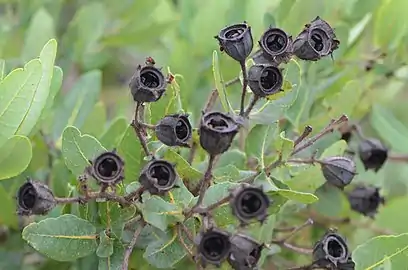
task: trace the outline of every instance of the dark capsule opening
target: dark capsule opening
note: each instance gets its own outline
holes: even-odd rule
[[[99,174],[104,177],[106,178],[110,178],[115,176],[117,173],[119,169],[119,167],[117,161],[112,158],[108,158],[110,157],[106,158],[99,163],[97,169]]]
[[[340,258],[345,256],[345,251],[343,245],[336,239],[329,239],[328,241],[327,248],[329,255],[335,258]]]
[[[278,77],[275,71],[271,67],[267,67],[262,71],[261,78],[261,86],[266,90],[272,89],[278,82]]]
[[[276,53],[281,51],[284,50],[287,45],[287,38],[281,34],[274,32],[276,33],[272,33],[266,37],[266,39],[265,43],[267,48],[273,52]]]
[[[209,126],[214,129],[218,130],[222,130],[226,128],[228,128],[228,123],[224,119],[218,118],[213,118],[209,120],[208,126]]]
[[[241,28],[232,28],[234,29],[230,29],[225,32],[225,38],[230,39],[234,39],[238,37],[244,33],[245,29]]]
[[[371,155],[370,156],[367,160],[366,162],[370,164],[375,164],[375,165],[379,164],[383,164],[387,158],[388,154],[387,151],[385,151],[381,149],[375,149],[371,151]]]
[[[255,213],[259,211],[262,205],[262,201],[257,194],[250,192],[248,192],[244,194],[240,202],[241,204],[241,208],[244,213],[248,215]]]
[[[149,174],[150,172],[151,177],[157,179],[157,184],[160,186],[165,186],[169,183],[171,175],[171,173],[169,169],[165,166],[160,164],[156,164],[158,165],[153,165],[150,169]]]
[[[227,254],[229,250],[230,246],[230,244],[227,237],[218,233],[213,232],[203,238],[202,241],[202,249],[201,251],[203,256],[207,259],[211,261],[215,261],[222,260]]]
[[[143,85],[149,88],[157,88],[160,84],[160,79],[158,75],[153,71],[149,70],[146,70],[140,74],[141,82]]]
[[[245,218],[255,218],[265,210],[268,206],[268,199],[261,190],[253,188],[247,188],[240,192],[235,199],[236,205],[239,211],[239,215],[243,216]]]
[[[27,210],[32,209],[35,205],[37,198],[37,193],[34,187],[31,183],[27,183],[20,189],[19,196],[19,205],[23,208]]]
[[[325,42],[329,41],[328,40],[326,33],[319,29],[314,29],[311,31],[309,43],[317,52],[322,52],[325,48]]]
[[[190,134],[190,130],[189,126],[184,120],[180,119],[179,119],[176,125],[175,130],[176,135],[179,140],[184,141],[188,138]]]

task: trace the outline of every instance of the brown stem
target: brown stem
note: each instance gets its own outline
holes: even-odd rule
[[[194,262],[194,257],[193,253],[184,241],[182,233],[182,228],[179,224],[177,227],[178,232],[178,236],[179,242],[180,242],[187,253],[192,261]]]
[[[142,133],[142,129],[139,122],[139,111],[141,104],[138,102],[137,102],[134,115],[134,118],[131,125],[134,129],[136,134],[138,137],[146,156],[151,156],[151,154],[148,149],[146,139]]]
[[[300,231],[307,227],[311,225],[313,225],[313,220],[311,218],[307,218],[309,219],[304,223],[299,226],[294,228],[291,232],[291,233],[286,236],[282,239],[279,241],[283,242],[287,242],[289,240],[296,234]]]
[[[388,154],[388,159],[392,161],[401,162],[408,162],[408,155],[406,154]]]
[[[311,134],[313,130],[311,126],[309,125],[307,125],[304,129],[301,135],[294,141],[294,145],[295,147],[306,138]]]
[[[205,213],[210,212],[222,205],[226,203],[231,199],[231,195],[228,195],[220,200],[204,208],[201,208],[196,211],[199,211],[201,213]]]
[[[342,115],[338,120],[333,121],[325,128],[316,135],[310,139],[299,145],[292,151],[291,156],[292,156],[300,152],[314,144],[317,141],[327,134],[338,128],[338,126],[348,121],[348,117],[346,115]]]
[[[114,194],[103,192],[88,192],[87,196],[85,197],[79,197],[61,198],[57,197],[55,198],[56,202],[60,204],[79,203],[85,203],[91,200],[98,199],[104,199],[109,201],[116,202],[123,206],[127,206],[132,204],[123,197]]]
[[[240,115],[240,116],[244,116],[245,112],[244,110],[245,108],[245,99],[246,91],[248,83],[248,77],[246,69],[245,60],[243,61],[241,61],[240,64],[243,76],[242,93],[241,98]]]
[[[133,237],[130,243],[125,251],[122,267],[122,270],[128,270],[129,259],[136,244],[138,238],[142,230],[146,224],[144,221],[143,222],[135,231],[133,235]]]
[[[142,186],[139,187],[139,188],[125,196],[124,199],[129,202],[135,201],[135,200],[139,199],[143,192],[144,192],[145,188]]]
[[[280,240],[272,240],[272,243],[278,245],[282,247],[293,251],[299,253],[304,254],[308,254],[308,255],[313,253],[313,249],[301,247],[285,242],[283,242]]]
[[[245,111],[244,116],[247,117],[251,114],[250,113],[253,109],[256,104],[260,98],[259,96],[255,95],[253,95],[251,100],[250,103]]]

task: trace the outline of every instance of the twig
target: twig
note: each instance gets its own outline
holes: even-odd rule
[[[240,115],[240,116],[244,116],[245,112],[244,110],[245,108],[245,100],[246,90],[248,83],[248,76],[247,74],[245,60],[243,61],[241,61],[240,64],[243,76],[242,93],[241,98]]]
[[[134,115],[134,118],[131,125],[134,129],[136,134],[138,137],[146,156],[151,156],[151,154],[148,149],[146,140],[142,133],[141,127],[139,121],[138,114],[139,116],[139,109],[141,105],[139,102],[137,102]]]
[[[199,206],[202,202],[204,198],[205,192],[210,181],[212,177],[212,171],[215,161],[214,163],[215,159],[216,156],[212,155],[210,155],[206,172],[205,173],[203,178],[198,185],[200,187],[199,192],[199,197],[196,206]]]
[[[408,155],[406,154],[388,154],[388,160],[399,162],[408,162]]]
[[[125,251],[124,256],[122,267],[122,270],[128,270],[129,259],[133,250],[133,249],[136,244],[138,238],[142,230],[146,224],[144,220],[141,225],[136,229],[133,235],[133,237],[129,245]]]
[[[286,242],[290,239],[297,233],[307,227],[311,225],[313,225],[313,220],[311,218],[307,218],[309,219],[304,223],[299,226],[294,228],[289,235],[285,236],[284,238],[280,240],[282,242]]]
[[[186,235],[189,240],[189,241],[194,242],[194,238],[192,234],[189,230],[184,223],[180,223],[180,227]]]
[[[178,225],[177,226],[179,242],[181,243],[183,247],[186,251],[191,259],[194,261],[194,256],[193,252],[192,252],[184,241],[182,233],[182,226]]]
[[[200,208],[196,210],[196,212],[203,213],[211,212],[212,211],[218,207],[226,203],[231,199],[231,195],[229,195],[212,204],[204,208]]]
[[[298,253],[305,254],[311,254],[313,253],[313,249],[301,247],[296,246],[292,244],[285,242],[280,241],[282,240],[272,240],[271,243],[275,244],[293,251]]]
[[[137,200],[141,196],[145,189],[143,186],[140,186],[139,188],[125,196],[124,199],[129,202],[131,202]]]
[[[294,141],[294,145],[295,147],[306,138],[311,134],[313,130],[311,126],[309,125],[307,125],[304,129],[301,135]]]
[[[114,194],[103,192],[90,192],[84,197],[79,197],[61,198],[57,197],[55,198],[56,202],[60,204],[79,203],[85,203],[91,200],[98,199],[105,199],[109,201],[117,202],[123,206],[127,206],[131,204],[131,202],[127,201],[124,197],[118,196]]]
[[[327,134],[332,132],[334,130],[340,125],[348,121],[348,117],[346,115],[342,115],[338,120],[333,121],[325,128],[316,135],[302,144],[299,145],[292,151],[291,156],[292,156],[298,153],[314,144],[317,141]]]
[[[251,100],[250,103],[245,111],[244,116],[247,117],[250,115],[250,111],[251,112],[258,101],[260,99],[259,96],[255,95],[253,95]]]

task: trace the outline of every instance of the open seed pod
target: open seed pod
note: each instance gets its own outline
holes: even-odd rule
[[[145,65],[143,66],[139,65],[136,70],[130,81],[129,85],[134,101],[141,103],[148,102],[154,102],[160,99],[166,89],[167,85],[166,79],[161,70],[157,68],[152,65]]]
[[[255,187],[249,184],[244,183],[234,190],[231,193],[230,205],[233,213],[243,225],[249,224],[251,220],[257,220],[263,222],[267,218],[270,201],[266,194],[263,192],[262,188]]]
[[[182,114],[171,114],[173,115],[168,115],[161,119],[156,126],[155,131],[157,138],[164,144],[168,146],[176,146],[189,147],[188,142],[192,135],[192,127],[188,119],[188,115]]]
[[[236,270],[248,270],[255,269],[259,260],[261,256],[262,249],[264,248],[264,244],[259,244],[256,240],[250,237],[240,233],[230,236],[231,248],[231,252],[228,258],[228,261],[232,268]]]
[[[50,211],[56,206],[56,201],[52,192],[47,185],[41,182],[28,179],[19,189],[16,197],[17,203],[17,214],[22,216],[37,215],[46,215]]]
[[[278,66],[282,63],[287,63],[290,59],[292,55],[292,51],[293,43],[292,37],[280,28],[271,27],[265,31],[259,40],[259,44],[261,48],[261,53],[254,57],[255,63],[260,64],[269,64],[274,66]]]
[[[105,152],[96,157],[93,161],[90,161],[91,166],[86,169],[96,180],[99,185],[108,186],[112,186],[116,185],[124,179],[124,162],[122,158],[116,153],[116,150],[112,150],[114,151]]]
[[[259,64],[251,66],[248,72],[248,84],[250,88],[255,95],[263,98],[276,93],[280,92],[283,84],[283,78],[281,70],[271,65]]]
[[[144,166],[146,167],[143,168],[139,178],[139,181],[144,188],[149,191],[150,194],[158,195],[162,195],[173,188],[178,178],[177,174],[174,168],[174,165],[165,160],[161,159],[153,159]]]
[[[229,237],[229,233],[223,231],[216,228],[210,228],[210,229],[197,235],[195,240],[197,247],[197,258],[200,262],[203,267],[207,267],[207,264],[211,264],[216,266],[220,266],[222,262],[226,260],[230,253],[231,249],[231,245]]]

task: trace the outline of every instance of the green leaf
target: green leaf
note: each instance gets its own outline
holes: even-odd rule
[[[262,171],[262,173],[257,176],[254,181],[254,185],[259,186],[261,186],[265,192],[272,191],[276,191],[279,189],[276,185],[271,177],[268,177],[264,171]]]
[[[224,182],[222,183],[213,185],[208,188],[204,196],[202,204],[203,207],[206,207],[222,199],[230,194],[230,190],[238,186],[240,184],[228,182]],[[220,206],[212,212],[212,216],[216,222],[217,226],[221,227],[225,227],[229,225],[237,224],[237,220],[232,214],[231,209],[228,202]]]
[[[230,182],[238,182],[243,179],[247,177],[251,176],[256,173],[252,171],[239,170],[236,166],[232,165],[226,165],[228,166],[218,168],[214,170],[213,174],[214,180],[214,182],[219,183],[227,181]]]
[[[285,137],[285,133],[286,132],[282,131],[279,136],[274,142],[274,147],[281,157],[283,161],[289,158],[293,150],[294,146],[294,141],[291,140]]]
[[[374,21],[374,26],[375,40],[378,45],[383,49],[390,49],[394,47],[399,43],[407,31],[408,24],[408,20],[405,15],[404,10],[408,10],[408,5],[407,1],[401,0],[391,0],[387,1],[383,1],[381,6]]]
[[[88,56],[96,51],[101,50],[97,47],[99,39],[103,36],[107,20],[107,12],[103,3],[97,2],[91,2],[81,6],[80,9],[76,12],[74,17],[69,24],[69,26],[64,36],[64,41],[65,41],[72,46],[74,57],[76,61],[81,63]],[[70,41],[74,38],[75,42]]]
[[[46,9],[40,7],[34,15],[31,20],[30,24],[26,32],[22,54],[22,58],[26,61],[33,58],[37,56],[46,42],[55,37],[54,24],[52,16],[48,13]]]
[[[62,141],[62,151],[66,166],[70,169],[75,176],[83,174],[85,168],[90,165],[89,160],[93,160],[96,156],[106,151],[106,149],[99,143],[97,139],[87,134],[83,135],[81,133],[76,127],[71,126],[67,126],[63,132]]]
[[[154,195],[144,202],[143,206],[142,211],[143,216],[146,222],[164,231],[166,230],[168,226],[174,224],[179,221],[183,221],[182,209],[175,205],[165,201],[160,197]]]
[[[323,215],[331,217],[337,217],[341,216],[343,211],[344,205],[349,204],[347,199],[340,189],[326,184],[324,184],[316,190],[315,195],[320,199],[317,203],[312,205],[313,209]]]
[[[84,123],[82,128],[81,129],[82,132],[93,136],[98,137],[103,133],[104,129],[104,122],[105,124],[107,118],[106,113],[106,109],[104,103],[100,101],[100,102],[96,103],[94,107],[92,112],[89,114]]]
[[[3,79],[0,84],[0,148],[12,136],[16,133],[21,124],[28,112],[42,75],[42,66],[40,60],[36,59],[29,62],[24,66],[24,69],[19,68],[14,70]]]
[[[408,144],[403,143],[408,137],[408,128],[402,123],[388,110],[378,105],[374,105],[372,110],[371,115],[370,121],[372,126],[383,140],[389,144],[393,150],[398,151],[404,152],[408,152]]]
[[[125,164],[125,176],[124,183],[129,183],[138,179],[139,177],[142,159],[143,158],[142,149],[139,141],[137,137],[133,128],[129,124],[128,127],[120,140],[118,148],[118,152],[120,156],[124,159]]]
[[[22,236],[25,241],[37,251],[56,261],[73,261],[79,258],[85,257],[93,253],[97,249],[96,238],[97,238],[96,229],[89,221],[81,219],[73,215],[68,214],[55,218],[48,218],[36,223],[32,223],[25,227],[22,233]]]
[[[4,79],[5,73],[5,62],[7,62],[3,59],[0,59],[0,81]]]
[[[233,111],[233,109],[230,104],[228,98],[226,90],[225,85],[220,69],[218,54],[216,50],[214,50],[213,53],[212,68],[215,84],[216,89],[217,89],[220,100],[223,107],[224,111],[229,112]]]
[[[32,158],[32,148],[30,140],[26,137],[17,135],[10,137],[2,147],[0,147],[0,180],[10,178],[16,176],[24,171],[29,165]]]
[[[16,213],[16,206],[15,208],[16,203],[13,199],[6,191],[3,186],[4,185],[0,185],[0,201],[1,205],[0,212],[0,224],[5,225],[8,227],[15,229],[18,229],[18,221]]]
[[[54,104],[55,98],[60,90],[62,86],[63,76],[63,72],[61,68],[56,66],[54,66],[53,71],[53,75],[51,81],[50,87],[50,91],[44,109],[43,108],[41,119],[46,119],[44,118],[51,117],[49,115]],[[50,125],[47,122],[46,125]]]
[[[171,190],[165,195],[166,201],[167,201],[173,204],[176,204],[183,208],[188,207],[194,198],[193,194],[186,187],[181,179],[177,179],[179,180],[175,184],[180,188],[176,188]]]
[[[117,119],[113,121],[103,135],[101,135],[100,142],[108,149],[112,149],[118,147],[120,139],[121,139],[126,130],[129,125],[127,120],[124,118],[117,118]]]
[[[114,251],[114,247],[113,245],[114,239],[111,238],[107,235],[105,230],[104,230],[100,232],[99,237],[99,244],[96,251],[96,255],[101,258],[106,258],[110,257],[113,253]]]
[[[285,189],[280,189],[275,192],[282,196],[290,200],[292,200],[301,203],[307,204],[311,204],[317,201],[318,201],[319,198],[314,195],[314,194],[291,190]]]
[[[245,168],[246,166],[246,154],[238,149],[232,149],[222,154],[216,164],[217,168],[218,168],[230,165],[239,168]]]
[[[203,173],[197,170],[190,165],[183,157],[178,154],[173,150],[169,148],[168,148],[164,155],[164,158],[168,161],[177,164],[175,168],[178,174],[183,180],[183,182],[187,182],[193,184],[193,185],[198,183],[201,178],[203,177]]]
[[[95,70],[86,73],[81,76],[67,94],[60,93],[54,115],[54,120],[52,130],[52,138],[56,141],[59,139],[64,129],[68,125],[72,125],[78,128],[81,128],[85,121],[88,115],[92,111],[93,107],[98,100],[101,87],[102,74],[100,70]]]
[[[405,208],[408,203],[408,198],[404,197],[394,198],[386,202],[386,205],[380,208],[378,214],[376,215],[375,222],[376,226],[388,229],[396,233],[404,233],[408,232],[408,229],[406,225],[408,221],[408,213],[401,210]]]
[[[149,263],[151,265],[157,268],[166,269],[171,268],[180,261],[186,256],[186,252],[182,245],[178,240],[177,230],[173,229],[166,237],[162,237],[156,241],[150,242],[146,248],[143,256]]]
[[[375,237],[363,244],[358,246],[353,252],[353,260],[356,265],[356,270],[361,270],[374,269],[382,265],[388,261],[391,262],[392,269],[406,269],[406,258],[408,255],[408,234],[402,234],[395,236],[381,236]]]
[[[136,209],[133,205],[125,208],[120,207],[118,203],[107,202],[103,202],[98,204],[98,211],[100,219],[100,223],[106,228],[110,230],[113,235],[119,240],[122,236],[123,231],[126,222],[132,218],[136,214]]]
[[[124,256],[125,249],[121,243],[117,241],[114,241],[113,248],[113,254],[106,258],[101,258],[99,259],[98,270],[121,270],[122,265]]]
[[[40,59],[42,66],[42,74],[41,78],[36,86],[30,103],[26,114],[16,133],[23,135],[28,135],[35,126],[37,122],[40,118],[47,101],[50,94],[51,84],[53,75],[54,67],[54,63],[56,58],[57,48],[57,41],[54,39],[50,39],[44,46],[40,53],[39,59]]]
[[[265,166],[264,161],[265,150],[267,149],[271,142],[274,137],[275,130],[274,130],[272,125],[257,125],[252,128],[248,135],[246,139],[245,146],[245,152],[248,157],[255,157],[261,164],[262,168]]]

